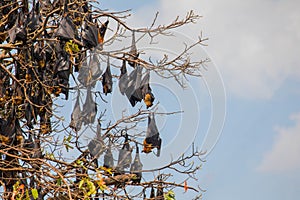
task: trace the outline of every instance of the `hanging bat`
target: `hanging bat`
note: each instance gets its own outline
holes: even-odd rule
[[[81,129],[82,123],[82,112],[80,106],[79,97],[79,93],[78,93],[76,101],[74,106],[73,111],[71,115],[71,121],[69,125],[69,127],[73,129],[76,133],[77,132]]]
[[[130,172],[131,174],[135,174],[136,175],[136,179],[135,179],[131,182],[136,183],[140,183],[142,177],[142,173],[141,171],[143,167],[143,165],[140,160],[138,144],[136,142],[136,153],[133,163],[131,165]]]
[[[102,70],[100,68],[100,63],[98,59],[96,54],[94,54],[90,57],[89,62],[89,64],[87,64],[87,57],[85,60],[85,62],[84,62],[79,70],[78,80],[82,85],[86,87],[90,87],[94,88],[96,84],[97,80],[101,75],[102,74]]]
[[[107,20],[104,24],[103,23],[99,29],[98,34],[98,44],[100,44],[102,46],[104,42],[104,38],[108,25],[109,21]]]
[[[82,35],[83,45],[87,48],[89,49],[97,46],[99,42],[98,43],[98,38],[99,32],[98,34],[99,28],[97,21],[96,19],[94,23],[92,21],[92,16],[90,13],[87,20],[84,20],[83,25]]]
[[[27,37],[27,35],[25,27],[22,20],[24,17],[23,13],[21,12],[19,13],[18,14],[17,19],[15,24],[8,32],[10,40],[11,43],[15,43],[15,41],[26,41]]]
[[[107,67],[105,72],[102,76],[102,80],[103,92],[106,96],[107,94],[112,92],[112,86],[113,82],[112,81],[112,77],[110,67],[109,57],[108,56],[107,63]]]
[[[75,25],[70,17],[69,18],[68,11],[68,2],[67,0],[65,1],[64,10],[64,16],[59,25],[54,35],[54,36],[58,37],[63,40],[71,40],[77,36],[77,30]]]
[[[142,94],[142,92],[140,88],[141,84],[142,71],[142,67],[138,66],[136,66],[136,67],[130,74],[128,78],[128,85],[126,90],[125,93],[130,102],[133,108],[135,106],[137,102],[139,102],[143,99]]]
[[[82,113],[84,125],[90,124],[94,123],[97,112],[97,106],[92,97],[92,94],[91,89],[89,86],[87,89],[87,93],[86,100],[83,106],[83,110]]]
[[[88,148],[90,153],[93,158],[93,159],[97,159],[105,150],[105,144],[101,135],[101,126],[98,122],[97,127],[97,133],[96,138],[92,139],[88,145]]]
[[[129,144],[129,141],[127,132],[125,130],[125,139],[123,145],[123,147],[119,150],[118,163],[116,169],[117,173],[113,174],[116,175],[122,174],[124,173],[124,169],[130,167],[130,165],[132,161],[132,157],[131,155],[132,151]]]
[[[147,108],[151,107],[153,104],[154,98],[155,100],[154,96],[151,91],[152,91],[149,84],[150,76],[150,72],[151,71],[147,70],[145,75],[142,81],[141,82],[141,92],[143,97],[144,103],[145,103]]]
[[[113,155],[111,151],[111,141],[109,138],[109,145],[107,147],[104,157],[104,162],[103,167],[107,169],[113,169],[114,167],[114,162]]]
[[[164,196],[162,182],[161,184],[162,179],[162,175],[160,174],[158,177],[158,181],[160,181],[160,183],[158,185],[156,193],[156,199],[160,200],[164,200]]]
[[[58,96],[60,92],[61,93],[65,94],[65,98],[66,100],[68,99],[69,87],[69,78],[71,67],[71,63],[69,60],[69,55],[64,51],[61,52],[57,54],[57,58],[58,56],[56,63],[56,72],[54,77],[57,77],[57,82],[58,90],[54,93]]]
[[[27,22],[26,22],[28,29],[29,33],[30,33],[36,30],[37,29],[38,29],[40,22],[41,24],[41,19],[39,14],[40,12],[39,2],[38,0],[37,4],[35,0],[33,0],[32,9],[32,11],[28,14],[27,18]]]
[[[126,65],[126,61],[123,57],[123,61],[121,69],[121,73],[119,79],[119,89],[122,95],[124,95],[126,90],[128,86],[128,77]]]
[[[128,64],[133,67],[137,66],[136,65],[136,62],[134,62],[138,59],[139,53],[137,51],[135,36],[135,31],[132,31],[132,41],[131,48],[128,54],[129,54],[129,58],[127,59],[129,59]]]
[[[157,155],[155,156],[159,157],[160,156],[161,142],[162,142],[160,137],[159,135],[158,128],[157,128],[154,116],[154,113],[150,114],[149,113],[148,120],[148,126],[147,130],[146,137],[143,142],[143,145],[144,147],[142,152],[147,153],[153,152],[152,151],[152,149],[157,148]]]

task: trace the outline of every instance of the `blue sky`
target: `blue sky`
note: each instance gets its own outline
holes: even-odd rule
[[[193,38],[202,31],[205,36],[209,37],[208,45],[205,49],[209,57],[213,60],[214,66],[218,68],[223,79],[227,96],[225,125],[220,139],[214,149],[208,156],[200,175],[200,184],[208,191],[203,194],[203,199],[216,200],[220,199],[227,200],[263,200],[268,199],[277,200],[282,199],[297,200],[300,195],[300,102],[299,80],[300,76],[300,26],[299,1],[289,0],[266,0],[240,1],[236,0],[220,1],[189,0],[185,1],[176,0],[152,1],[126,1],[117,0],[100,3],[104,8],[119,10],[132,8],[132,18],[127,22],[131,25],[142,26],[148,26],[156,11],[160,12],[159,22],[166,23],[179,15],[183,16],[187,11],[192,9],[203,17],[196,25],[179,30],[189,37]]]
[[[234,0],[224,1],[210,0],[212,1],[194,0],[182,1],[178,0],[150,1],[115,1],[102,2],[104,7],[116,10],[132,8],[133,18],[127,23],[138,26],[147,25],[157,10],[161,13],[159,22],[166,23],[178,15],[184,16],[185,12],[192,9],[204,17],[198,23],[186,29],[185,33],[191,38],[202,31],[205,36],[209,37],[208,46],[204,48],[222,75],[227,95],[226,122],[220,139],[214,149],[209,155],[201,173],[199,181],[206,190],[202,198],[211,200],[218,199],[228,200],[291,199],[298,199],[300,192],[300,177],[299,173],[300,167],[300,92],[299,88],[300,66],[299,54],[300,50],[300,15],[298,10],[300,3],[292,0],[282,1],[261,0],[247,1],[240,1]]]

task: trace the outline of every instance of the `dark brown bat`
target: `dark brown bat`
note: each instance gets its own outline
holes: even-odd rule
[[[130,74],[128,78],[128,85],[126,90],[125,93],[128,99],[132,106],[133,107],[135,106],[137,102],[139,102],[143,99],[142,95],[141,86],[142,68],[143,67],[137,66],[136,67]]]
[[[78,93],[76,101],[74,106],[73,111],[71,115],[71,121],[69,126],[76,132],[77,132],[81,129],[82,123],[82,112],[80,107],[79,94],[80,93]]]
[[[57,81],[56,86],[58,86],[58,90],[54,93],[58,96],[60,92],[61,93],[65,94],[66,101],[68,99],[69,87],[69,76],[71,72],[71,63],[69,60],[69,56],[63,49],[62,51],[57,53],[56,69],[55,77]]]
[[[153,90],[151,89],[149,84],[150,76],[150,72],[151,71],[147,70],[145,75],[142,81],[141,82],[141,91],[144,102],[146,104],[147,108],[151,107],[153,104],[153,102],[155,98],[151,91]]]
[[[77,30],[75,25],[70,17],[69,18],[68,11],[68,2],[67,0],[65,1],[64,10],[64,16],[62,20],[60,22],[55,34],[56,37],[58,37],[63,40],[71,40],[77,36]]]
[[[99,29],[98,34],[98,44],[103,45],[104,41],[104,37],[108,26],[109,21],[107,20],[104,24],[103,23]]]
[[[40,12],[39,2],[38,0],[37,4],[35,0],[33,0],[32,9],[30,13],[29,13],[27,17],[27,21],[26,23],[28,28],[28,32],[30,33],[36,30],[37,29],[38,29],[40,22],[41,24],[41,19],[39,14]]]
[[[93,99],[91,89],[89,86],[87,89],[87,93],[86,100],[83,106],[83,110],[82,113],[84,125],[90,124],[94,123],[97,112],[97,107],[96,103]]]
[[[125,139],[123,145],[123,146],[119,151],[118,159],[118,163],[116,169],[117,173],[115,173],[115,175],[122,174],[124,173],[124,169],[129,168],[132,161],[132,157],[131,155],[132,151],[129,144],[128,134],[127,134],[125,130]]]
[[[123,59],[122,66],[120,70],[121,72],[119,79],[119,89],[122,95],[124,95],[126,90],[128,86],[128,77],[126,65],[126,61],[127,60]]]
[[[156,199],[159,200],[164,200],[164,196],[162,183],[159,183],[157,188],[156,195]],[[158,181],[162,181],[162,176],[161,173],[158,177]]]
[[[104,157],[104,162],[103,167],[109,169],[113,169],[114,167],[114,162],[113,155],[111,151],[111,141],[109,138],[109,145],[107,147]]]
[[[129,52],[129,56],[128,60],[129,58],[128,64],[133,67],[137,66],[136,65],[136,62],[135,62],[138,58],[139,54],[137,50],[135,36],[135,31],[132,31],[132,41],[131,48]]]
[[[148,115],[148,126],[147,130],[146,137],[143,142],[143,145],[144,147],[142,152],[146,153],[150,153],[155,148],[157,148],[157,152],[156,156],[158,157],[160,156],[160,152],[161,146],[162,141],[159,135],[159,132],[155,122],[154,113]]]
[[[109,56],[107,62],[107,67],[105,72],[102,76],[102,80],[103,92],[106,96],[107,94],[112,92],[112,86],[113,82],[112,81],[112,77],[110,67]]]
[[[97,129],[97,133],[96,138],[93,139],[89,142],[88,147],[89,150],[92,157],[95,159],[99,158],[99,157],[105,150],[105,144],[103,140],[103,137],[101,135],[101,126],[98,122]]]
[[[11,43],[15,43],[15,41],[26,41],[27,35],[25,27],[22,20],[24,17],[23,13],[21,12],[19,13],[18,14],[17,19],[14,26],[8,31],[9,37],[10,37],[10,41]]]
[[[135,174],[136,175],[136,179],[133,180],[133,183],[140,183],[142,177],[142,173],[141,171],[143,167],[143,164],[141,162],[139,152],[139,148],[137,143],[136,146],[136,153],[133,163],[131,165],[130,172],[131,174]]]
[[[97,80],[101,75],[102,74],[102,70],[100,68],[100,63],[98,59],[96,54],[92,54],[94,55],[91,55],[89,60],[89,64],[87,64],[87,58],[85,58],[85,62],[84,62],[79,70],[78,80],[82,85],[86,87],[90,87],[94,88],[96,84]]]
[[[92,48],[97,46],[98,44],[98,38],[99,32],[98,34],[99,28],[97,21],[96,19],[94,23],[92,21],[92,16],[93,15],[89,14],[88,18],[84,20],[83,24],[82,37],[83,41],[83,45],[88,48]]]

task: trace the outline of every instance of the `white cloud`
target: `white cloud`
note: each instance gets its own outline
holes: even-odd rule
[[[300,78],[300,62],[299,58],[300,46],[300,14],[298,10],[300,6],[300,1],[289,0],[285,1],[281,0],[276,1],[266,0],[241,1],[237,0],[220,1],[214,0],[206,1],[200,0],[190,0],[186,1],[178,0],[163,0],[154,5],[143,7],[135,13],[131,21],[139,25],[150,24],[156,10],[160,11],[159,23],[164,23],[169,22],[179,15],[184,16],[187,11],[192,9],[204,16],[196,26],[185,28],[184,34],[194,37],[199,34],[201,30],[211,39],[208,42],[209,46],[206,49],[221,71],[229,92],[241,97],[253,99],[267,99],[272,97],[274,93],[284,82],[288,78]]]
[[[265,154],[263,159],[261,163],[257,169],[263,172],[292,172],[300,170],[300,140],[300,113],[290,116],[291,120],[295,121],[295,125],[291,127],[276,127],[275,129],[278,134],[277,135],[271,150]]]

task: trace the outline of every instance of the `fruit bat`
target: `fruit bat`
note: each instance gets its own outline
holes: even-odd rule
[[[52,131],[51,124],[50,115],[49,111],[47,111],[44,107],[40,113],[39,112],[40,120],[40,133],[43,134],[47,134],[51,132]]]
[[[109,21],[107,20],[104,24],[103,23],[99,29],[98,34],[98,44],[103,45],[104,41],[104,37],[108,26]]]
[[[128,86],[128,77],[126,65],[126,61],[124,58],[123,61],[121,69],[121,73],[119,79],[119,89],[122,95],[124,95],[126,90]]]
[[[137,66],[136,65],[135,61],[138,59],[139,53],[137,51],[135,36],[135,31],[133,31],[132,34],[132,41],[131,48],[129,52],[129,56],[128,60],[129,58],[128,64],[133,67]]]
[[[16,137],[22,135],[22,131],[20,127],[19,121],[16,117],[15,115],[14,106],[11,110],[11,112],[8,117],[7,119],[1,119],[0,117],[0,142],[6,144],[11,144],[16,140],[14,139],[19,139]]]
[[[162,183],[159,183],[157,188],[156,195],[156,199],[160,200],[164,200],[163,188]],[[158,181],[162,181],[162,176],[161,173],[158,177]]]
[[[113,169],[114,165],[114,161],[112,152],[111,151],[111,141],[109,138],[109,145],[107,147],[104,157],[104,162],[103,167],[109,169]]]
[[[133,183],[140,183],[142,177],[142,173],[141,171],[143,167],[143,165],[140,160],[139,152],[139,148],[137,144],[136,145],[136,153],[133,163],[131,165],[130,172],[131,174],[135,174],[136,175],[136,179],[133,180]]]
[[[60,92],[61,93],[65,94],[66,101],[68,99],[69,87],[69,78],[71,67],[71,63],[69,60],[69,55],[64,51],[60,51],[62,52],[57,53],[56,70],[55,77],[57,77],[57,84],[59,87],[58,91],[56,91],[56,93],[58,96]]]
[[[105,144],[101,135],[101,126],[99,122],[97,125],[97,133],[96,138],[93,139],[89,142],[88,147],[90,153],[93,158],[95,159],[99,158],[99,157],[105,150]]]
[[[97,80],[101,75],[102,74],[102,70],[100,68],[100,63],[98,59],[96,54],[94,54],[90,57],[89,62],[89,64],[88,65],[85,59],[85,61],[79,70],[78,80],[83,86],[87,87],[89,86],[93,88],[95,87]]]
[[[37,4],[35,0],[33,0],[33,4],[32,4],[33,6],[32,11],[28,14],[27,21],[27,25],[29,32],[32,32],[36,30],[39,26],[39,24],[41,21],[39,14],[40,11],[39,2],[38,0]]]
[[[162,142],[160,137],[159,135],[158,128],[157,128],[154,116],[154,113],[150,114],[149,113],[148,120],[148,126],[147,130],[146,137],[143,142],[143,151],[141,152],[148,153],[152,152],[152,149],[157,148],[157,155],[155,156],[159,157],[160,156],[161,142]]]
[[[129,144],[128,134],[126,132],[125,134],[125,139],[123,145],[123,146],[119,151],[118,159],[118,163],[116,169],[117,173],[121,173],[120,174],[124,173],[124,169],[127,168],[129,168],[132,161],[132,157],[131,155],[132,151]],[[116,173],[115,175],[117,175]]]
[[[82,123],[82,112],[80,106],[79,97],[79,93],[78,93],[76,101],[74,106],[73,111],[71,115],[71,121],[69,126],[76,132],[77,132],[81,129]]]
[[[23,13],[22,12],[18,14],[17,19],[15,24],[8,32],[10,38],[10,42],[13,43],[18,40],[25,41],[26,41],[27,35],[25,27],[22,20],[24,17]]]
[[[154,96],[151,91],[152,91],[149,84],[150,76],[150,72],[148,69],[142,81],[141,82],[141,91],[143,98],[145,105],[146,103],[147,108],[151,107],[153,104],[154,98],[155,100]]]
[[[105,72],[102,76],[102,80],[103,92],[106,96],[107,94],[112,92],[112,77],[110,67],[109,56],[107,62],[107,67]]]
[[[91,89],[89,86],[87,89],[87,93],[86,100],[83,106],[83,110],[82,113],[84,125],[90,124],[94,123],[97,112],[97,106],[92,97],[92,94]]]
[[[139,102],[143,99],[141,89],[140,90],[141,85],[142,69],[142,67],[138,66],[130,73],[130,74],[128,78],[128,85],[126,90],[125,93],[130,102],[133,108],[135,106],[137,102]]]
[[[65,1],[64,10],[64,16],[59,25],[56,31],[55,36],[58,37],[63,40],[71,40],[77,36],[77,30],[75,25],[72,20],[68,15],[68,11],[67,4],[68,1],[67,0]]]
[[[98,34],[99,28],[96,19],[94,23],[92,21],[92,15],[89,15],[88,18],[88,20],[84,20],[83,25],[82,36],[83,44],[87,49],[95,47],[98,45]]]

